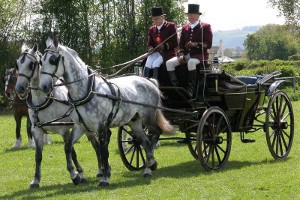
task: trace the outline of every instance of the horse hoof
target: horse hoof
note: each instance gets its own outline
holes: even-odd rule
[[[88,183],[87,179],[83,178],[81,178],[80,181],[80,183],[84,183],[82,184]]]
[[[81,181],[81,179],[78,173],[74,179],[72,179],[74,185],[78,185]]]
[[[155,171],[157,168],[157,162],[155,161],[156,162],[149,167],[152,171]]]
[[[103,177],[103,173],[97,173],[96,178],[100,178]]]
[[[99,186],[108,186],[109,185],[109,181],[107,180],[101,180],[98,185]]]
[[[30,189],[38,189],[39,188],[39,184],[30,184]]]

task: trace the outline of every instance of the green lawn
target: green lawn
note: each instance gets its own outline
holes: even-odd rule
[[[194,160],[186,145],[178,144],[174,141],[162,141],[160,147],[154,152],[158,163],[158,168],[151,178],[142,178],[142,171],[138,172],[128,171],[123,164],[118,153],[116,138],[117,134],[115,128],[111,139],[110,150],[110,162],[112,169],[112,175],[109,187],[97,187],[98,181],[95,177],[97,170],[96,156],[86,137],[84,135],[75,146],[79,160],[85,171],[85,175],[89,182],[85,184],[74,186],[71,181],[66,166],[63,144],[60,135],[51,135],[52,144],[44,147],[42,167],[42,178],[39,190],[30,190],[29,185],[33,178],[35,164],[34,157],[35,151],[26,147],[27,141],[24,124],[22,128],[22,133],[24,148],[17,150],[10,149],[15,139],[13,115],[0,115],[0,175],[1,179],[0,190],[0,199],[115,199],[221,199],[300,199],[300,138],[299,134],[300,130],[299,122],[300,102],[293,102],[295,117],[295,136],[293,146],[287,161],[275,161],[269,152],[263,131],[246,135],[256,139],[255,143],[244,144],[240,142],[239,133],[233,133],[233,143],[229,159],[224,169],[217,172],[206,172],[197,160]]]

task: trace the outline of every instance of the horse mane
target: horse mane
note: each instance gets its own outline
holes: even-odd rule
[[[66,52],[68,54],[64,56],[66,56],[74,58],[80,65],[81,66],[86,66],[88,68],[89,66],[81,59],[76,51],[68,47],[61,45],[60,44],[60,48]]]

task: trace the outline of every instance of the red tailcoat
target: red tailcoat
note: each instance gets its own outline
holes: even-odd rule
[[[175,49],[178,45],[178,38],[176,25],[172,22],[169,22],[165,21],[163,25],[159,31],[155,25],[150,27],[149,26],[148,37],[147,48],[153,47],[154,48],[159,44],[175,33],[177,33],[175,35],[166,41],[163,45],[163,49],[162,51],[159,47],[158,49],[165,61],[177,55],[176,54]]]
[[[210,24],[209,24],[201,22],[193,28],[192,30],[190,25],[185,25],[182,27],[182,31],[180,39],[179,48],[179,53],[184,53],[184,55],[190,53],[191,58],[196,58],[202,61],[204,57],[204,61],[208,61],[208,54],[207,49],[210,49],[212,45],[212,41],[213,37],[211,28]],[[190,42],[190,41],[197,44],[197,47],[194,47],[190,49],[185,48],[186,43]],[[204,44],[203,47],[203,53],[202,50],[202,43]]]

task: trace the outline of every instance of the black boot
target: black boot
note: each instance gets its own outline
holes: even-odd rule
[[[158,80],[158,76],[159,68],[153,68],[153,79],[154,77],[157,81]]]
[[[195,89],[197,75],[197,71],[196,70],[192,70],[188,72],[188,87],[186,88],[187,92],[187,93],[190,97],[191,98],[193,97]]]
[[[149,78],[150,76],[150,68],[146,67],[144,67],[143,77],[145,77]]]
[[[178,87],[179,85],[179,83],[175,73],[175,71],[168,71],[169,78],[172,86]]]

